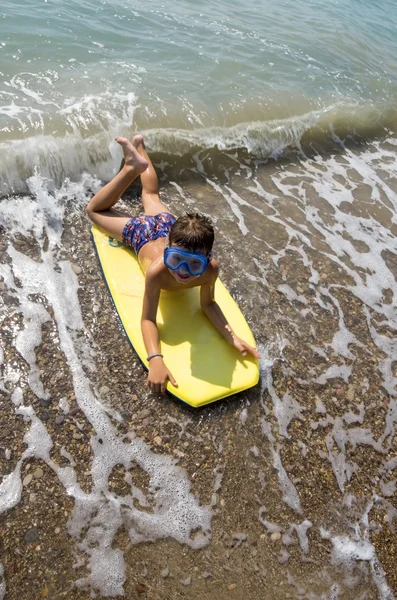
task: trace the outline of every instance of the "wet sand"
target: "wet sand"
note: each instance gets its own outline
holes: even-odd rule
[[[354,280],[347,254],[337,254],[293,200],[293,190],[306,188],[306,204],[321,209],[322,223],[335,223],[335,208],[318,194],[298,165],[269,163],[258,167],[254,183],[244,170],[225,170],[223,177],[214,177],[206,164],[207,181],[198,175],[185,182],[181,172],[178,180],[188,198],[196,198],[197,209],[212,213],[217,231],[217,253],[223,279],[250,323],[263,354],[261,383],[249,391],[196,411],[170,398],[159,398],[148,392],[145,374],[120,325],[98,265],[84,213],[69,210],[63,224],[61,259],[70,261],[79,283],[78,296],[85,326],[75,340],[85,372],[105,406],[120,413],[108,415],[120,438],[133,431],[156,452],[177,458],[201,504],[212,506],[212,539],[202,550],[195,550],[170,538],[133,544],[128,535],[127,520],[111,544],[125,553],[125,597],[154,599],[201,598],[275,599],[300,598],[377,599],[397,594],[397,558],[395,473],[397,448],[393,423],[395,399],[385,387],[381,369],[385,356],[371,326],[391,341],[395,332],[349,288]],[[86,555],[67,530],[74,503],[47,462],[30,457],[22,465],[23,492],[19,503],[1,516],[0,531],[7,600],[39,598],[91,598]],[[0,466],[3,476],[13,471],[26,446],[22,438],[31,424],[14,410],[9,399],[17,380],[25,389],[24,403],[32,406],[52,438],[51,459],[61,466],[73,465],[80,487],[87,492],[92,488],[92,425],[77,403],[70,368],[60,347],[55,319],[42,324],[42,342],[36,349],[37,367],[49,399],[41,400],[28,388],[29,367],[15,348],[15,333],[22,327],[21,313],[12,311],[17,301],[0,281],[3,302],[0,333],[4,356],[5,389],[0,392]],[[340,180],[341,189],[357,180],[356,203],[350,206],[393,231],[395,210],[387,198],[382,206],[369,194],[362,176],[351,174],[348,182]],[[165,173],[161,192],[177,214],[190,203],[175,193],[174,174]],[[124,466],[116,465],[109,480],[109,491],[121,496],[130,493]],[[11,242],[17,250],[38,260],[41,251],[30,236],[17,235]],[[148,474],[136,464],[130,471],[134,485],[150,496]],[[397,277],[396,253],[384,253],[390,271]],[[2,261],[7,261],[8,232],[1,230]],[[397,183],[384,173],[383,179],[395,196]],[[266,202],[252,190],[259,183],[266,192]],[[377,560],[369,560],[369,541],[375,546]],[[349,555],[347,537],[355,539],[356,547]],[[279,187],[282,170],[289,172],[282,181],[289,189]],[[51,308],[42,296],[31,299]],[[223,188],[224,199],[209,181]],[[136,200],[127,199],[127,206],[136,207]],[[381,591],[383,577],[390,590]],[[338,555],[338,540],[346,542]],[[378,586],[372,570],[379,571]],[[335,160],[346,166],[343,155]],[[390,365],[396,378],[396,361]],[[134,500],[137,508],[151,512]]]

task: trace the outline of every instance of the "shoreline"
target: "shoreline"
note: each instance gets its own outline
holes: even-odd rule
[[[351,259],[380,254],[380,242],[393,214],[390,199],[374,202],[364,180],[349,172],[350,192],[356,196],[348,213],[345,197],[317,197],[309,187],[309,175],[317,186],[328,164],[326,157],[313,175],[314,162],[290,166],[273,163],[249,181],[236,170],[221,186],[223,196],[211,186],[211,176],[179,181],[186,199],[196,198],[197,209],[211,211],[217,228],[217,249],[223,278],[269,357],[262,374],[262,386],[194,412],[172,399],[158,399],[147,392],[144,372],[124,335],[103,281],[79,200],[62,216],[63,232],[59,245],[46,235],[38,240],[14,234],[9,255],[10,234],[1,230],[2,278],[12,262],[20,287],[10,289],[3,281],[2,344],[4,350],[3,374],[10,389],[1,391],[1,471],[11,473],[26,448],[23,439],[31,424],[11,401],[11,392],[22,385],[25,405],[31,405],[53,440],[51,459],[61,468],[72,467],[83,492],[89,494],[95,481],[91,474],[93,446],[100,434],[79,404],[82,400],[72,379],[73,367],[62,348],[59,317],[54,316],[55,303],[28,289],[19,253],[31,257],[40,266],[47,239],[54,261],[54,278],[63,260],[70,264],[68,294],[77,301],[72,339],[79,364],[91,388],[95,387],[118,440],[132,432],[158,457],[174,457],[184,472],[199,506],[211,508],[211,541],[199,551],[170,539],[134,544],[128,537],[129,520],[116,529],[111,548],[124,551],[126,597],[171,598],[257,598],[267,589],[275,600],[330,592],[338,585],[341,600],[366,592],[372,598],[388,598],[379,588],[385,581],[396,596],[397,582],[394,568],[397,546],[393,525],[396,495],[393,474],[394,449],[388,431],[393,403],[383,374],[385,344],[392,330],[380,322],[393,314],[387,295],[376,311],[366,307],[354,276],[364,274],[363,264],[352,271]],[[54,469],[33,456],[22,463],[22,500],[0,517],[7,600],[33,597],[88,599],[91,592],[74,588],[74,581],[88,577],[88,552],[80,552],[66,525],[73,513],[73,495],[68,495]],[[42,339],[34,349],[39,380],[49,399],[34,394],[29,376],[34,370],[15,347],[16,336],[28,322],[17,306],[22,298],[43,306],[51,317],[40,325]],[[132,483],[150,502],[146,508],[140,495],[132,503],[140,514],[150,513],[155,503],[148,472],[136,463],[128,470],[121,464],[114,465],[105,488],[106,494],[129,498]],[[335,253],[344,238],[334,219],[352,218],[344,226],[371,218],[373,246],[349,257]],[[162,194],[176,213],[188,202],[164,176]],[[306,205],[320,210],[321,220],[303,221],[303,206],[292,195],[306,183]],[[360,165],[360,152],[350,151],[333,168],[353,169],[345,160]],[[371,543],[382,566],[378,583],[373,574]],[[349,227],[357,248],[363,232]],[[332,184],[347,189],[340,171]],[[396,186],[379,165],[386,186]],[[370,508],[374,493],[384,497]],[[86,543],[86,528],[78,538]],[[396,268],[390,255],[389,269]],[[287,234],[292,227],[296,237]]]

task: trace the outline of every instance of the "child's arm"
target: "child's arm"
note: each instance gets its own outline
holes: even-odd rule
[[[231,327],[228,323],[219,305],[215,302],[214,295],[215,284],[218,274],[218,266],[211,264],[211,271],[210,280],[201,286],[200,294],[201,306],[202,309],[212,324],[230,344],[234,346],[244,356],[249,353],[256,358],[260,358],[260,355],[256,349],[240,338],[234,333]]]
[[[160,350],[158,330],[156,322],[156,317],[161,288],[154,273],[153,275],[148,272],[146,276],[142,315],[141,320],[141,327],[143,338],[148,356],[156,354],[160,354]],[[173,385],[177,388],[177,383],[171,373],[166,366],[161,356],[155,356],[149,360],[148,386],[155,392],[165,394],[167,382],[169,379]]]

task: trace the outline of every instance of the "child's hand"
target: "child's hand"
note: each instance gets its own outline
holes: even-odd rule
[[[161,357],[156,357],[151,359],[149,371],[148,376],[148,385],[151,390],[157,393],[160,393],[165,396],[167,383],[168,379],[174,387],[178,387],[178,385],[168,368],[166,366]]]
[[[233,336],[233,338],[232,345],[243,355],[241,356],[246,356],[248,352],[250,354],[255,358],[259,359],[260,358],[260,354],[257,350],[257,349],[249,345],[248,343],[241,339],[236,336]]]

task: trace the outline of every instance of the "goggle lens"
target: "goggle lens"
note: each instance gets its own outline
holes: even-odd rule
[[[176,270],[184,266],[186,268],[190,275],[195,276],[200,275],[204,272],[208,265],[209,260],[205,256],[186,252],[175,248],[166,248],[164,255],[164,261],[166,266],[172,270]]]

